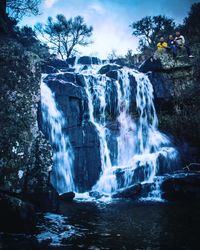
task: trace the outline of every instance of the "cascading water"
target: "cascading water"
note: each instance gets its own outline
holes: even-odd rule
[[[71,191],[75,191],[75,187],[73,179],[73,164],[74,156],[72,148],[68,138],[63,131],[66,122],[61,111],[58,110],[55,100],[54,95],[49,87],[42,80],[41,85],[41,104],[43,125],[43,129],[47,128],[47,133],[52,144],[53,148],[53,167],[51,175],[51,182],[54,187],[57,191],[60,194]]]
[[[170,141],[167,136],[158,131],[157,126],[158,121],[153,101],[153,88],[147,76],[134,70],[131,70],[127,68],[122,68],[118,73],[118,80],[114,82],[116,84],[118,104],[117,103],[118,116],[117,120],[119,124],[119,136],[117,136],[118,150],[117,165],[112,166],[110,158],[110,154],[107,140],[108,130],[106,127],[106,114],[105,112],[107,103],[105,98],[106,94],[107,86],[109,82],[108,78],[93,72],[93,75],[88,75],[92,70],[83,72],[81,74],[85,74],[86,84],[85,88],[88,98],[90,116],[90,120],[96,127],[99,133],[102,170],[99,180],[93,188],[93,191],[98,191],[99,193],[110,194],[121,188],[125,188],[135,183],[141,182],[144,183],[153,181],[159,169],[160,161],[160,157],[167,162],[175,159],[177,155],[176,151],[172,146]],[[137,86],[136,95],[136,108],[139,116],[134,120],[130,113],[131,97],[130,75],[135,78]],[[100,118],[95,116],[94,107],[98,103],[101,113]]]
[[[118,76],[117,80],[104,74],[100,74],[99,71],[102,65],[91,65],[87,67],[80,65],[75,65],[75,70],[74,74],[81,74],[84,79],[84,89],[87,99],[87,108],[83,111],[89,113],[89,120],[95,127],[99,137],[99,145],[101,165],[101,171],[98,182],[93,186],[92,190],[109,196],[113,193],[120,189],[125,188],[137,183],[152,183],[160,170],[164,164],[167,169],[177,156],[177,152],[173,147],[168,137],[159,131],[157,127],[158,121],[154,105],[153,88],[148,78],[148,76],[135,70],[124,67],[116,70]],[[57,108],[54,96],[48,86],[42,81],[42,112],[44,124],[49,125],[49,136],[54,148],[54,167],[52,175],[52,182],[60,194],[69,191],[76,191],[76,186],[73,180],[73,163],[74,157],[72,148],[68,138],[63,132],[63,128],[65,124],[65,120],[62,113]],[[109,127],[109,116],[113,116],[112,118],[117,126],[117,131],[113,136],[113,132]],[[117,146],[113,154],[114,149],[110,144],[110,137],[114,138]],[[159,198],[159,191],[157,189],[150,194]],[[159,189],[159,182],[156,182],[156,188]]]
[[[102,179],[104,183],[102,184],[108,193],[111,193],[115,188],[116,190],[115,184],[116,186],[116,179],[112,172],[107,172],[112,169],[112,165],[111,162],[109,149],[107,143],[107,134],[108,132],[106,128],[106,119],[105,114],[106,102],[106,98],[105,100],[106,92],[105,94],[106,88],[107,78],[104,76],[98,75],[100,76],[93,77],[86,75],[85,78],[86,83],[86,87],[85,88],[88,99],[89,110],[90,120],[95,126],[97,130],[99,135],[100,145],[101,165],[102,167],[102,175],[105,175],[106,172],[106,178]],[[94,111],[93,104],[94,106],[96,101],[100,102],[99,103],[99,107],[100,117],[99,119],[95,119],[94,115]],[[99,189],[98,186],[97,189]]]

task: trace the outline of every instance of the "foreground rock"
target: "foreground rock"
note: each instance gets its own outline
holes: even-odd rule
[[[27,202],[25,202],[18,198],[12,197],[12,196],[1,193],[0,194],[0,222],[1,220],[0,227],[0,231],[16,233],[23,232],[29,233],[34,231],[36,223],[36,211],[33,205]]]
[[[32,202],[42,209],[45,201],[46,205],[50,210],[50,203],[56,197],[49,181],[49,177],[52,165],[52,148],[39,129],[37,120],[38,116],[38,107],[40,100],[40,63],[38,57],[30,52],[26,51],[22,46],[13,40],[0,40],[0,90],[1,94],[0,103],[0,128],[1,132],[0,137],[0,189],[12,196],[8,199],[6,198],[2,200],[4,209],[8,209],[10,215],[13,221],[17,220],[20,225],[20,215],[29,223],[28,216],[33,217],[30,211],[30,207],[20,200],[27,200]],[[17,217],[14,219],[14,214]],[[20,199],[16,200],[18,196]],[[9,204],[11,207],[9,211]],[[14,213],[12,209],[14,206]],[[47,205],[47,199],[49,202]]]
[[[59,196],[59,198],[60,200],[68,202],[68,201],[72,201],[74,199],[75,195],[75,193],[73,192],[66,192],[68,193],[64,193]]]
[[[137,183],[139,184],[135,184],[127,188],[119,190],[118,192],[112,195],[112,198],[126,198],[133,199],[135,200],[140,198],[143,197],[143,198],[148,196],[149,192],[153,189],[154,185],[154,183],[149,183],[143,184]]]
[[[179,173],[166,177],[161,186],[162,193],[162,197],[167,200],[174,201],[200,201],[200,173]]]

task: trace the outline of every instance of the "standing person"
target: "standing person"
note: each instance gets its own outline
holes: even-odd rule
[[[169,35],[168,47],[170,51],[171,49],[172,55],[173,53],[173,58],[176,59],[177,53],[177,44],[173,36],[174,35]]]
[[[185,43],[185,39],[183,35],[182,36],[178,30],[176,33],[175,41],[177,45],[178,48],[185,48],[189,57],[193,57],[191,54],[190,49]]]

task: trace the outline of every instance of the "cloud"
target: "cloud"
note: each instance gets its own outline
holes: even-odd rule
[[[90,4],[88,8],[92,10],[93,10],[99,14],[104,14],[105,13],[105,9],[103,7],[100,3],[96,2],[97,3],[92,3],[91,6]]]
[[[60,0],[45,0],[44,3],[44,7],[49,8],[53,7],[54,4]]]

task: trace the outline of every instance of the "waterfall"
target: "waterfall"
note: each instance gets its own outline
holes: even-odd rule
[[[127,68],[122,68],[118,73],[118,78],[115,82],[118,100],[117,105],[118,115],[117,120],[119,124],[119,135],[117,136],[118,150],[117,164],[112,166],[110,158],[110,152],[107,139],[109,132],[106,126],[106,115],[105,111],[108,104],[105,99],[107,87],[109,83],[109,79],[105,76],[94,73],[90,76],[91,70],[82,72],[82,74],[85,74],[86,84],[85,88],[88,98],[90,116],[90,120],[95,126],[99,134],[102,172],[98,181],[92,190],[101,193],[110,194],[121,188],[125,188],[135,183],[141,182],[142,183],[153,182],[161,164],[166,164],[176,158],[177,154],[168,137],[159,131],[157,127],[158,121],[154,105],[153,88],[147,75]],[[134,78],[137,84],[136,91],[136,109],[138,114],[135,118],[131,116],[130,112],[131,98],[131,86],[130,75]],[[94,107],[99,106],[100,117],[95,114]]]
[[[75,190],[75,187],[73,179],[73,164],[74,156],[72,148],[69,140],[67,136],[63,131],[66,121],[61,111],[58,110],[55,100],[54,95],[49,87],[42,80],[41,85],[41,103],[43,126],[43,130],[47,130],[48,137],[53,147],[53,167],[51,175],[51,182],[52,184],[59,194]]]
[[[90,120],[95,126],[97,130],[99,135],[100,145],[100,153],[101,157],[102,175],[106,176],[106,178],[100,177],[100,178],[104,183],[99,185],[103,186],[107,193],[111,193],[115,188],[116,190],[116,179],[112,172],[107,172],[112,169],[112,165],[111,162],[109,149],[107,143],[107,134],[108,132],[106,128],[106,113],[105,115],[106,101],[105,97],[106,95],[106,88],[107,78],[104,76],[98,75],[95,77],[91,77],[90,75],[86,75],[85,78],[86,83],[86,87],[85,88],[88,99],[89,110]],[[99,119],[95,119],[95,114],[93,106],[95,106],[95,102],[99,102],[99,111],[100,115]],[[100,187],[97,187],[98,190],[100,190]],[[98,186],[98,182],[97,185],[95,186]]]
[[[177,157],[177,151],[173,146],[169,138],[158,130],[158,120],[154,104],[153,88],[148,76],[135,70],[124,67],[118,68],[114,71],[115,75],[110,77],[105,74],[99,73],[103,65],[75,65],[70,76],[73,75],[73,80],[78,75],[83,77],[80,87],[76,82],[70,83],[64,78],[68,76],[61,72],[51,75],[51,79],[62,79],[61,84],[63,83],[75,89],[80,88],[87,101],[84,105],[83,113],[88,115],[87,121],[93,124],[99,138],[99,150],[101,165],[101,172],[97,181],[93,186],[91,190],[109,196],[119,190],[138,183],[150,183],[154,182],[162,168],[170,169],[173,162]],[[42,108],[43,126],[48,127],[48,134],[54,149],[53,157],[54,165],[51,177],[51,182],[56,189],[60,193],[77,190],[74,180],[74,160],[76,160],[69,139],[64,131],[66,124],[66,118],[63,114],[57,107],[54,95],[46,84],[42,81],[41,87],[42,97]],[[110,120],[115,123],[116,130],[115,134],[109,125]],[[159,198],[159,184],[157,184],[157,190],[151,194]],[[111,138],[116,145],[115,149],[111,146]],[[108,66],[113,68],[113,65]]]

